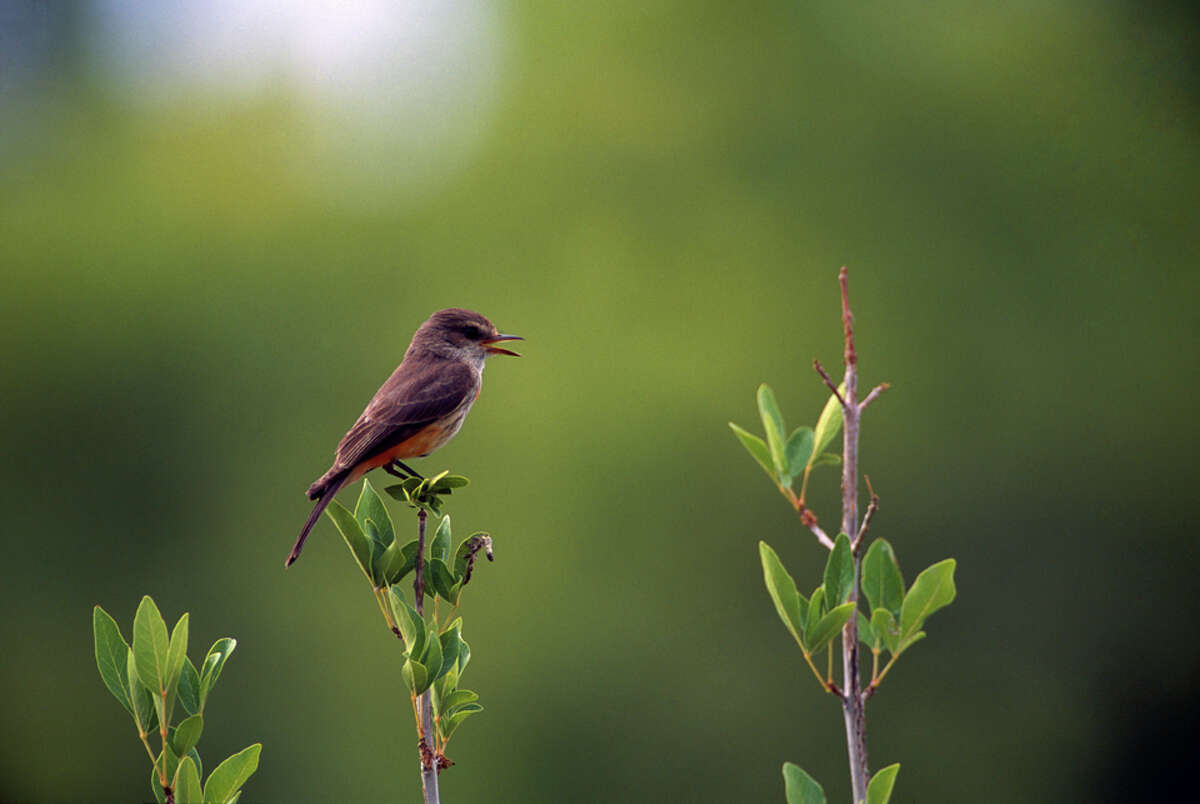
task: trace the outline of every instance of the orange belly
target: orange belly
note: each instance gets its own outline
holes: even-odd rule
[[[353,483],[371,470],[388,464],[398,459],[423,456],[436,449],[446,440],[446,429],[442,424],[435,423],[429,425],[411,437],[382,452],[363,461],[351,472],[347,483]]]

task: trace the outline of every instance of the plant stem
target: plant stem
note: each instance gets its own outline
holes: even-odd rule
[[[857,467],[859,428],[861,409],[857,396],[857,357],[854,344],[853,319],[849,303],[847,270],[844,266],[839,273],[845,346],[844,352],[845,374],[844,380],[843,415],[842,531],[852,537],[859,534],[857,492]],[[857,617],[851,616],[842,632],[843,675],[842,700],[854,804],[866,800],[868,773],[864,704],[859,688]],[[857,604],[860,578],[860,556],[857,543],[853,551],[853,580],[849,602]]]
[[[438,776],[437,763],[432,745],[436,745],[436,734],[433,723],[431,688],[426,690],[418,697],[419,723],[419,754],[423,795],[425,804],[439,804]],[[418,512],[418,548],[416,560],[416,578],[414,582],[415,604],[418,615],[423,616],[424,606],[424,568],[425,534],[427,514],[422,507]],[[436,629],[430,638],[438,639]]]

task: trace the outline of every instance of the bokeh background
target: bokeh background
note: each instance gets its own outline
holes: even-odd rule
[[[866,417],[861,462],[883,499],[874,532],[893,541],[908,579],[936,559],[958,557],[959,601],[930,621],[929,638],[899,663],[868,709],[871,766],[902,762],[895,801],[1160,801],[1195,756],[1196,580],[1200,74],[1195,11],[1171,2],[623,2],[567,4],[465,0],[338,3],[210,2],[38,3],[0,2],[0,432],[5,503],[0,631],[0,800],[126,802],[148,798],[148,763],[126,715],[103,688],[92,660],[91,607],[100,602],[128,631],[139,596],[153,594],[169,620],[191,611],[193,656],[224,634],[240,641],[207,713],[206,764],[259,740],[263,759],[245,802],[417,801],[413,728],[395,646],[337,532],[325,521],[292,571],[281,564],[309,507],[302,493],[430,311],[466,305],[527,338],[522,359],[492,359],[483,396],[457,440],[418,466],[467,473],[474,484],[451,501],[456,532],[492,531],[498,558],[479,573],[464,608],[474,658],[466,679],[488,709],[456,734],[442,799],[452,802],[782,801],[781,762],[802,763],[838,802],[849,798],[840,711],[814,685],[762,588],[756,540],[770,540],[804,587],[815,586],[825,556],[727,430],[729,419],[757,429],[754,387],[770,381],[791,425],[814,420],[826,396],[809,363],[840,364],[837,268],[850,265],[864,384],[894,383]],[[837,475],[826,469],[809,496],[827,523],[837,521]]]

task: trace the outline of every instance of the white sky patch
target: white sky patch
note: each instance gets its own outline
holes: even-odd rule
[[[364,191],[400,185],[413,189],[463,163],[488,127],[499,92],[502,44],[498,13],[489,0],[366,0],[289,3],[276,0],[94,0],[90,52],[109,89],[126,103],[140,107],[170,107],[177,115],[192,99],[209,114],[223,103],[239,103],[264,94],[281,94],[296,100],[305,118],[295,134],[297,169],[314,171],[325,184],[331,175]]]

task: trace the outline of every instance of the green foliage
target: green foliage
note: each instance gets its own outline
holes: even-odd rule
[[[777,477],[770,452],[765,442],[760,438],[750,433],[733,422],[729,422],[729,426],[750,454],[773,480]]]
[[[873,671],[868,692],[872,694],[899,655],[926,636],[922,628],[929,616],[954,600],[954,559],[943,560],[922,572],[907,593],[894,548],[884,539],[875,539],[861,561],[861,598],[858,592],[858,552],[847,533],[839,533],[833,542],[822,575],[822,582],[806,600],[776,553],[765,541],[758,541],[764,583],[780,619],[799,646],[816,679],[827,692],[838,691],[813,663],[812,657],[828,647],[853,619],[859,639],[871,649]],[[841,464],[840,456],[824,451],[843,426],[843,409],[836,395],[830,395],[813,428],[798,427],[786,439],[783,417],[771,388],[764,384],[757,389],[757,403],[766,438],[760,438],[731,422],[730,427],[745,448],[799,510],[804,501],[803,485],[798,499],[790,492],[793,479],[802,474],[807,482],[808,473],[816,466]],[[788,804],[824,804],[825,796],[821,786],[799,767],[787,762],[783,767]],[[867,786],[866,804],[888,804],[899,768],[898,763],[878,771]],[[878,667],[879,655],[885,647],[891,657],[881,673]],[[865,598],[867,612],[858,609],[859,599]],[[844,382],[839,388],[839,394],[845,394]]]
[[[838,535],[827,561],[823,578],[827,604],[840,605],[848,600],[853,592],[854,578],[854,562],[848,536],[843,533]]]
[[[761,384],[756,396],[760,418],[765,434],[764,440],[731,421],[728,425],[747,451],[780,489],[790,489],[795,479],[818,466],[840,464],[840,456],[822,452],[841,427],[841,412],[836,399],[832,396],[822,412],[816,427],[800,426],[787,435],[782,414],[770,385]]]
[[[799,593],[792,576],[787,573],[775,551],[766,542],[760,541],[759,546],[765,584],[775,606],[780,618],[801,647],[805,649],[804,634],[809,602]]]
[[[831,394],[819,415],[814,431],[814,455],[819,457],[841,429],[843,418],[841,405],[836,395]],[[839,384],[837,392],[841,395],[845,395],[845,382]]]
[[[900,616],[900,632],[902,640],[914,636],[930,615],[953,601],[956,595],[956,590],[953,577],[956,564],[955,559],[946,559],[921,572],[903,599]]]
[[[826,798],[822,787],[800,767],[792,763],[788,762],[783,764],[783,771],[787,804],[825,804]]]
[[[872,609],[884,608],[899,616],[904,593],[903,578],[892,547],[885,539],[875,539],[863,560],[863,591]]]
[[[781,485],[790,486],[790,476],[787,471],[787,463],[785,450],[786,438],[783,419],[772,390],[767,384],[761,384],[757,393],[758,408],[766,436],[766,440],[775,473],[780,479]]]
[[[256,743],[225,761],[213,772],[202,794],[200,783],[202,766],[196,746],[204,730],[203,708],[237,642],[229,638],[218,639],[206,656],[199,673],[187,656],[189,614],[183,614],[170,633],[153,599],[144,595],[134,617],[132,646],[126,643],[115,620],[97,604],[93,611],[93,632],[97,668],[106,687],[132,716],[140,740],[153,755],[147,738],[157,729],[161,743],[151,771],[151,787],[157,801],[166,801],[164,787],[173,790],[177,804],[228,804],[240,794],[240,789],[255,770],[261,745]],[[186,716],[177,724],[171,726],[174,704],[177,699]]]
[[[455,617],[449,625],[439,625],[436,607],[424,606],[426,599],[441,600],[457,611],[465,586],[470,582],[478,553],[483,552],[489,561],[493,559],[491,535],[479,532],[462,541],[454,552],[451,517],[441,514],[445,496],[469,484],[468,478],[443,472],[428,479],[408,478],[385,489],[388,495],[425,514],[439,517],[426,542],[425,556],[419,556],[419,539],[401,543],[396,526],[372,485],[365,480],[353,514],[334,500],[326,511],[343,536],[349,550],[375,592],[386,621],[405,645],[399,676],[414,697],[429,693],[435,718],[436,739],[432,749],[440,758],[453,733],[464,720],[483,709],[475,692],[458,687],[470,657],[470,647],[462,637],[462,617]],[[422,598],[417,602],[414,587],[399,582],[416,569],[421,562]],[[434,614],[426,618],[421,612],[429,607]]]
[[[436,516],[440,516],[445,497],[451,495],[454,489],[464,487],[469,484],[468,478],[458,475],[451,475],[447,470],[428,479],[407,478],[384,489],[390,496],[414,509],[423,509]]]
[[[870,781],[868,787],[866,804],[888,804],[891,797],[896,777],[900,768],[899,762],[879,770]]]

